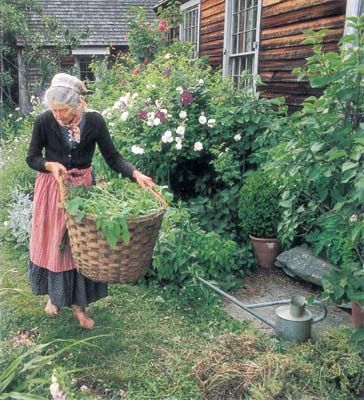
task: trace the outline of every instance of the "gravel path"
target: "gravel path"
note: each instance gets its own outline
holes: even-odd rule
[[[259,269],[251,276],[245,276],[243,287],[237,292],[229,294],[235,297],[244,304],[251,304],[290,299],[293,294],[302,295],[307,298],[312,295],[318,298],[322,289],[309,283],[292,279],[285,274],[281,269],[275,267],[270,270]],[[323,320],[312,325],[312,338],[315,339],[324,334],[331,329],[339,327],[351,327],[351,316],[349,312],[329,304],[327,317]],[[269,334],[274,335],[274,330],[269,326],[260,321],[250,314],[228,300],[224,300],[225,308],[228,314],[241,321],[252,321],[258,327],[262,329]],[[269,307],[255,309],[274,324],[275,319],[275,308],[279,306],[273,306]],[[309,306],[308,308],[315,316],[319,311],[317,306]]]

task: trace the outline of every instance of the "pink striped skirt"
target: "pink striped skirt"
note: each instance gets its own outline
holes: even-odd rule
[[[60,206],[60,195],[59,186],[56,180],[51,173],[39,173],[36,177],[33,205],[33,210],[32,225],[30,241],[30,261],[38,266],[53,272],[63,272],[71,270],[75,268],[69,244],[67,240],[63,249],[60,248],[66,229],[65,216],[65,212]],[[91,168],[81,170],[75,169],[68,171],[66,179],[73,185],[84,185],[88,186],[92,184],[92,179]]]

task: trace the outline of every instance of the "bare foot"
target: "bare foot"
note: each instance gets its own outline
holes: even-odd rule
[[[90,330],[93,329],[93,328],[95,324],[94,320],[93,320],[87,316],[86,312],[84,307],[76,306],[75,309],[74,315],[78,320],[82,328]]]
[[[59,308],[57,306],[53,305],[50,299],[49,298],[47,304],[45,308],[45,312],[49,315],[58,315],[59,313]]]

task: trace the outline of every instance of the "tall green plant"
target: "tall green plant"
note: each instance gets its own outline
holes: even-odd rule
[[[349,19],[349,23],[355,28],[355,34],[344,36],[340,43],[340,53],[322,51],[322,38],[326,31],[315,33],[305,42],[314,44],[314,55],[308,58],[306,68],[296,71],[301,78],[306,77],[313,87],[323,88],[323,94],[320,98],[310,97],[304,102],[303,109],[291,116],[281,137],[281,143],[271,153],[272,159],[271,166],[279,171],[284,189],[281,205],[285,208],[282,222],[279,227],[282,237],[290,243],[298,235],[304,238],[317,224],[318,218],[331,213],[338,213],[344,218],[362,214],[364,210],[364,92],[364,17]],[[356,250],[358,260],[363,261],[363,256]],[[355,240],[363,240],[362,232]]]

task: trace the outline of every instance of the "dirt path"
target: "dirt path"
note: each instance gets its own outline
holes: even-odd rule
[[[236,292],[230,294],[238,299],[244,304],[248,304],[268,302],[276,300],[283,300],[290,299],[293,294],[306,296],[304,297],[314,296],[319,299],[321,288],[306,282],[295,280],[289,277],[280,268],[274,268],[271,270],[264,270],[260,269],[251,276],[244,277],[243,288]],[[351,318],[350,313],[335,306],[330,304],[328,307],[328,315],[324,320],[313,324],[312,331],[312,338],[316,338],[333,328],[351,326]],[[227,300],[225,303],[225,310],[233,317],[242,321],[248,320],[253,321],[255,325],[263,329],[266,333],[274,335],[274,330],[269,326],[260,321],[236,305]],[[275,308],[279,306],[277,306],[255,309],[274,324],[275,318]],[[312,312],[314,316],[319,312],[318,307],[309,305],[308,309]]]

